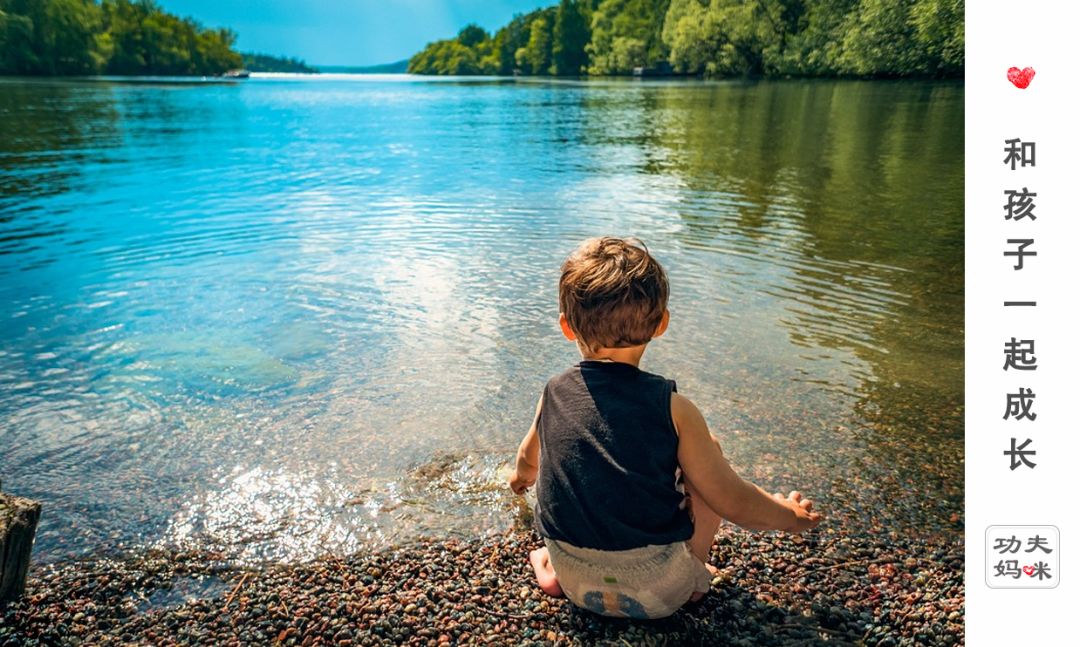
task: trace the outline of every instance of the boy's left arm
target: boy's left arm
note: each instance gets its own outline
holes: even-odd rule
[[[533,485],[536,481],[538,472],[540,443],[537,426],[543,399],[541,395],[536,408],[532,425],[520,445],[517,453],[515,469],[509,483],[511,488],[515,494],[524,494],[525,490]]]

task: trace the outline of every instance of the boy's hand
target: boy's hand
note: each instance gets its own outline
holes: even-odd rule
[[[793,511],[795,518],[793,526],[782,529],[788,532],[801,532],[815,527],[822,520],[822,514],[813,511],[813,502],[807,498],[803,498],[800,492],[792,490],[786,498],[781,493],[775,493],[773,497]]]
[[[538,431],[538,422],[540,415],[543,399],[542,395],[537,403],[532,425],[519,447],[516,458],[515,470],[509,480],[510,487],[515,494],[521,495],[536,482],[540,460],[540,443]]]
[[[510,487],[515,494],[519,495],[523,495],[528,488],[535,484],[536,478],[536,474],[535,472],[529,476],[523,475],[519,470],[515,470],[510,479],[509,482]]]

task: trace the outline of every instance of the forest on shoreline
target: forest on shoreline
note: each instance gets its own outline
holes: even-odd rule
[[[311,73],[317,71],[298,59],[256,54],[243,54],[235,50],[236,34],[230,30],[205,28],[195,21],[168,13],[151,0],[0,0],[0,74],[21,75],[217,75],[242,67],[254,71]]]
[[[250,72],[262,72],[308,74],[315,74],[320,73],[318,69],[308,65],[303,60],[293,57],[276,56],[257,53],[243,53],[242,58],[242,67]]]
[[[435,75],[527,75],[550,76],[673,74],[713,77],[754,76],[963,77],[964,68],[964,0],[561,0],[558,4],[517,16],[493,34],[476,25],[467,25],[453,38],[432,42],[408,60],[409,73]],[[0,75],[216,75],[245,66],[252,71],[316,73],[299,59],[237,52],[234,31],[208,28],[191,19],[169,14],[153,0],[0,0]]]
[[[409,73],[451,75],[503,75],[518,74],[547,76],[624,75],[635,73],[702,75],[707,77],[758,76],[962,77],[964,69],[964,0],[562,0],[556,5],[516,16],[492,35],[476,25],[466,25],[455,38],[432,42],[409,60]]]

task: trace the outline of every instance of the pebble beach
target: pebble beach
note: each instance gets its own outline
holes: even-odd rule
[[[252,567],[230,563],[222,555],[202,552],[154,552],[34,566],[24,599],[0,610],[0,647],[39,645],[219,644],[224,645],[434,645],[448,644],[715,645],[963,645],[964,596],[962,543],[879,534],[848,535],[827,525],[803,535],[751,533],[725,525],[714,546],[711,562],[720,570],[708,595],[664,620],[642,621],[603,618],[541,593],[534,581],[526,554],[540,543],[538,535],[520,528],[487,538],[422,540],[394,548],[342,558],[330,556],[301,564]]]

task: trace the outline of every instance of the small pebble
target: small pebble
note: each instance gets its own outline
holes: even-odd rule
[[[0,646],[30,644],[158,644],[171,641],[193,644],[365,645],[528,644],[727,644],[743,646],[819,643],[824,635],[839,644],[948,646],[964,644],[962,551],[952,541],[898,536],[889,539],[843,526],[797,543],[783,536],[727,530],[717,538],[712,561],[723,569],[702,601],[668,619],[647,622],[612,621],[572,607],[566,599],[541,595],[525,556],[541,539],[530,532],[447,543],[425,540],[389,551],[248,570],[223,565],[222,558],[194,552],[136,554],[120,559],[60,562],[32,570],[25,599],[0,610]],[[184,591],[194,577],[201,588]]]

